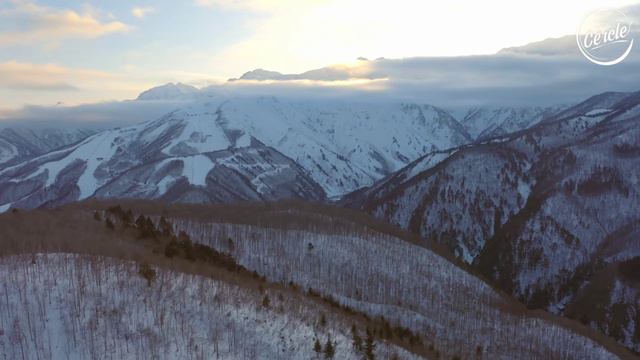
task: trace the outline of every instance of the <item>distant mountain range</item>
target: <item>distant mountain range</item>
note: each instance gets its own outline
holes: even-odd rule
[[[472,141],[462,126],[445,111],[429,105],[334,102],[281,101],[274,98],[245,98],[195,104],[168,114],[159,120],[125,128],[101,132],[75,145],[57,150],[0,171],[0,204],[31,208],[111,194],[128,194],[148,198],[162,198],[166,196],[178,200],[186,197],[199,202],[268,199],[276,199],[293,195],[321,200],[324,196],[335,197],[370,184],[398,169],[426,152],[454,147]],[[232,188],[222,191],[214,179],[227,171],[241,179],[226,185]],[[185,194],[191,187],[181,189],[183,181],[195,186],[208,188],[205,198]]]

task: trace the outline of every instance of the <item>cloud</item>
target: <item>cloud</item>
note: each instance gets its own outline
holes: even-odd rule
[[[233,95],[302,97],[333,96],[357,99],[404,101],[432,104],[447,108],[486,105],[497,106],[548,105],[578,102],[592,95],[607,91],[640,91],[640,86],[632,75],[640,72],[640,49],[635,49],[625,61],[613,67],[603,67],[592,64],[575,49],[576,45],[561,38],[556,42],[547,40],[548,49],[540,44],[535,44],[534,51],[506,51],[499,54],[457,57],[421,57],[398,59],[382,59],[374,61],[359,61],[362,69],[330,67],[294,75],[271,74],[266,71],[258,74],[270,75],[267,80],[259,81],[257,76],[250,80],[234,81],[219,87]],[[563,51],[561,45],[568,45]]]
[[[382,57],[399,58],[414,56],[459,56],[477,54],[491,54],[507,46],[528,43],[535,40],[562,36],[573,33],[584,16],[595,7],[606,6],[621,6],[634,0],[558,0],[520,1],[488,0],[472,2],[464,0],[434,1],[396,0],[392,2],[361,0],[290,1],[264,0],[194,0],[198,5],[245,11],[259,11],[265,14],[251,19],[248,35],[214,54],[208,67],[219,74],[236,74],[259,67],[282,72],[301,72],[310,68],[353,60],[361,56],[372,58]],[[544,19],[544,26],[540,26],[540,19]]]
[[[228,9],[258,11],[271,13],[289,9],[301,8],[329,2],[329,0],[194,0],[195,5],[203,7],[212,7]]]
[[[0,21],[9,24],[9,31],[0,32],[0,46],[31,44],[44,44],[50,46],[55,46],[62,40],[71,38],[82,39],[93,39],[110,34],[130,31],[130,26],[118,21],[101,21],[90,11],[80,13],[70,10],[61,10],[43,6],[28,2],[16,1],[11,8],[0,8]]]
[[[14,108],[27,104],[78,104],[109,100],[116,100],[132,98],[141,90],[152,85],[144,79],[133,74],[124,72],[116,73],[87,69],[67,67],[56,64],[43,64],[22,62],[11,60],[4,62],[0,62],[0,107],[9,107]]]
[[[49,126],[101,127],[121,126],[159,118],[164,114],[195,101],[223,101],[228,98],[269,96],[287,100],[354,102],[358,103],[403,102],[434,105],[453,110],[465,109],[471,106],[521,106],[567,104],[576,103],[596,94],[608,91],[636,91],[640,88],[634,75],[640,72],[640,49],[622,63],[612,67],[603,67],[592,64],[581,56],[549,56],[514,54],[458,57],[429,57],[362,61],[363,71],[358,73],[349,67],[350,80],[316,80],[306,79],[257,81],[251,80],[224,82],[204,88],[194,99],[158,101],[131,101],[111,102],[74,106],[28,106],[18,110],[0,113],[0,125],[23,124]],[[100,96],[104,96],[105,88],[124,80],[119,76],[109,75],[94,82],[91,88]],[[55,74],[60,72],[68,75],[52,79],[82,78],[86,74],[82,70],[60,69],[54,66],[46,66]],[[6,74],[0,71],[0,79]],[[73,85],[77,81],[68,81]]]
[[[103,80],[110,77],[107,73],[96,71],[71,69],[52,64],[42,64],[22,63],[14,61],[9,61],[0,63],[0,87],[11,89],[22,90],[75,90],[79,87],[71,83],[84,79]]]
[[[189,103],[182,101],[121,101],[119,102],[106,102],[73,106],[28,106],[15,110],[0,108],[0,127],[14,127],[18,126],[39,127],[59,127],[104,129],[134,124],[157,119],[167,113]]]
[[[131,14],[137,18],[141,19],[145,17],[156,10],[152,7],[136,7],[138,6],[131,8]]]

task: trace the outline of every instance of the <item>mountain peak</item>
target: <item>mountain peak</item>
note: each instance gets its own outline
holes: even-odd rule
[[[176,83],[171,83],[171,82],[164,85],[154,87],[141,93],[136,99],[141,101],[150,100],[166,100],[178,98],[187,95],[196,93],[200,90],[193,86],[185,84],[180,82]]]
[[[259,68],[245,73],[239,78],[235,78],[229,79],[229,81],[246,80],[262,81],[269,80],[283,80],[289,76],[283,74],[279,72],[267,70],[265,69]]]

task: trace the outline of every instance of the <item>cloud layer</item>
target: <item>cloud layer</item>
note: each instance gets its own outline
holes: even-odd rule
[[[13,7],[0,8],[0,21],[16,25],[17,29],[0,33],[0,46],[34,44],[43,44],[49,46],[55,46],[61,41],[71,38],[86,39],[95,38],[109,34],[128,31],[130,27],[120,21],[101,21],[89,12],[83,14],[70,10],[60,10],[38,5],[34,3],[18,1],[13,3]]]
[[[100,81],[111,78],[109,74],[97,71],[71,69],[52,64],[39,64],[23,63],[15,61],[0,62],[0,87],[21,90],[74,90],[78,89],[74,83],[83,83],[88,80],[93,82]]]

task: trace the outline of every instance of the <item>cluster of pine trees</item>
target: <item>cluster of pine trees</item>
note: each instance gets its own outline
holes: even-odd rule
[[[152,240],[157,243],[164,243],[164,255],[168,258],[179,257],[193,262],[200,261],[235,272],[245,271],[246,269],[237,263],[235,259],[230,254],[218,251],[210,246],[198,243],[194,243],[184,231],[180,231],[177,235],[174,231],[174,226],[169,222],[165,216],[161,216],[157,225],[150,217],[140,214],[134,222],[134,215],[131,209],[125,210],[119,204],[106,209],[105,224],[108,229],[115,230],[115,222],[119,223],[123,229],[131,229],[135,231],[138,239],[143,240]],[[101,221],[102,217],[98,211],[93,215],[96,220]]]

